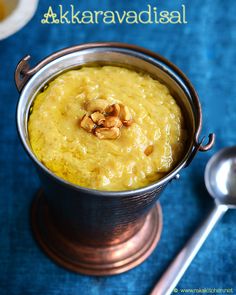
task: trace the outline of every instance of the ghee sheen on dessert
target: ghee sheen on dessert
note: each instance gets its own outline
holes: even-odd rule
[[[47,168],[60,177],[74,184],[93,189],[113,191],[134,189],[145,186],[159,179],[172,170],[181,159],[185,150],[185,144],[187,137],[183,116],[180,108],[166,86],[145,73],[141,73],[121,67],[111,66],[86,67],[76,70],[71,70],[61,74],[51,82],[36,97],[32,106],[28,124],[29,137],[32,149],[36,156]]]

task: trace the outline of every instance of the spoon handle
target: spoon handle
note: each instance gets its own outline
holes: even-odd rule
[[[179,253],[176,257],[162,276],[152,291],[150,295],[170,295],[182,277],[196,255],[200,249],[206,239],[216,224],[228,209],[227,205],[219,205],[215,204],[214,208],[210,212],[205,220],[190,239],[184,247]]]

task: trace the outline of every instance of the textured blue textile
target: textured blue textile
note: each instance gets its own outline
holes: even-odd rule
[[[48,295],[67,294],[65,295],[130,294],[144,295],[148,293],[163,272],[190,236],[212,206],[212,201],[205,190],[203,178],[204,168],[209,157],[220,148],[236,144],[236,48],[236,0],[191,0],[166,0],[154,1],[138,0],[134,1],[90,0],[73,1],[69,0],[41,0],[35,17],[25,28],[13,36],[0,42],[0,220],[0,294],[20,295],[39,294]],[[91,41],[117,41],[137,44],[159,53],[168,58],[183,70],[194,84],[202,102],[204,118],[203,136],[214,131],[217,135],[217,143],[210,153],[199,153],[189,168],[181,172],[181,179],[171,183],[161,198],[164,217],[164,226],[160,243],[150,258],[138,267],[126,273],[116,276],[99,278],[74,274],[56,265],[42,253],[32,236],[29,221],[29,210],[32,199],[40,185],[31,161],[27,157],[18,139],[15,124],[15,110],[18,97],[13,78],[15,66],[20,59],[27,54],[32,54],[32,63],[36,62],[55,51],[64,47]],[[178,288],[233,288],[236,295],[236,212],[228,212],[212,233],[179,284]],[[186,3],[188,25],[73,25],[41,25],[40,21],[50,3],[54,5],[62,3],[66,6],[73,3],[82,10],[96,10],[104,9],[117,10],[129,9],[142,10],[149,3],[163,9],[173,9]]]

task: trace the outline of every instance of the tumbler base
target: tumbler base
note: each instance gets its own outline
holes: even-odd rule
[[[50,258],[61,266],[67,269],[78,273],[97,276],[118,274],[129,270],[142,263],[154,250],[160,238],[162,227],[162,214],[161,207],[159,203],[148,214],[142,227],[135,235],[126,241],[113,246],[97,247],[87,246],[77,241],[70,240],[61,234],[51,221],[46,201],[43,193],[41,190],[35,199],[34,199],[31,212],[31,220],[34,236],[41,247]]]

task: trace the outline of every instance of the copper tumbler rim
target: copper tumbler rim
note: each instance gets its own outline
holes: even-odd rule
[[[197,94],[188,78],[183,73],[179,68],[162,56],[153,52],[138,46],[124,43],[102,42],[97,43],[88,43],[66,48],[51,55],[39,62],[34,68],[30,69],[28,62],[31,56],[28,56],[19,63],[16,70],[15,79],[17,87],[19,91],[23,90],[17,106],[17,128],[20,138],[27,153],[30,157],[42,171],[62,185],[73,189],[77,191],[87,193],[92,196],[118,197],[135,196],[139,194],[144,194],[154,190],[164,185],[174,178],[182,168],[186,166],[188,162],[195,154],[199,150],[203,150],[205,151],[211,148],[214,142],[214,136],[210,137],[207,145],[203,146],[202,142],[198,143],[198,139],[202,125],[202,114],[200,102]],[[24,94],[25,85],[28,84],[33,76],[47,65],[56,60],[66,55],[77,52],[93,48],[91,49],[102,48],[108,48],[126,49],[134,53],[144,54],[147,57],[151,57],[167,66],[174,74],[178,76],[187,88],[193,101],[196,111],[192,110],[195,118],[195,125],[194,137],[185,155],[176,167],[173,169],[161,179],[155,182],[143,187],[131,190],[113,191],[100,190],[83,187],[72,183],[56,175],[40,162],[34,154],[30,147],[29,143],[26,139],[21,126],[21,118],[22,112],[21,99]]]

